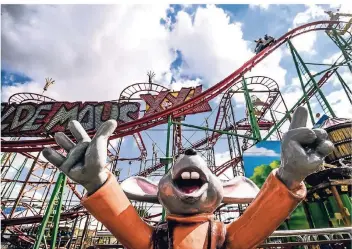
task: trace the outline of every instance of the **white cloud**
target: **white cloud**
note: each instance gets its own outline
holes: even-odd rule
[[[9,98],[10,97],[14,94],[16,94],[20,92],[25,92],[42,93],[44,84],[45,83],[41,84],[37,82],[28,82],[24,83],[16,83],[12,85],[10,85],[2,86],[2,95],[1,93],[2,102],[7,102]],[[48,96],[50,95],[51,98],[55,99],[59,97],[57,93],[55,92],[51,92]]]
[[[297,87],[301,87],[301,83],[299,77],[294,77],[293,79],[292,77],[292,82],[291,86]]]
[[[303,92],[300,86],[300,85],[297,87],[294,86],[297,84],[297,81],[294,77],[292,85],[293,84],[295,84],[295,85],[291,87],[286,91],[283,93],[282,94],[288,109],[291,109],[295,103],[299,100],[299,98],[303,96]]]
[[[245,152],[246,156],[271,156],[276,157],[274,156],[280,157],[280,154],[279,154],[272,150],[266,149],[268,148],[261,147],[257,147],[257,144],[246,151]]]
[[[169,72],[169,67],[175,56],[169,45],[169,32],[166,27],[160,24],[160,19],[166,16],[167,5],[71,5],[30,5],[32,6],[22,5],[17,7],[3,6],[2,17],[2,60],[15,69],[31,77],[37,83],[32,83],[10,87],[3,87],[3,98],[5,99],[14,92],[24,91],[35,92],[41,92],[45,77],[51,77],[56,80],[56,84],[51,86],[47,94],[58,100],[101,100],[116,99],[123,88],[135,82],[147,81],[147,70],[153,70],[157,76]]]
[[[202,80],[198,78],[194,80],[191,80],[180,78],[178,79],[170,85],[170,89],[174,91],[178,91],[183,87],[195,87],[201,85]],[[203,90],[204,92],[204,89]]]
[[[318,19],[327,19],[328,16],[324,13],[324,9],[323,8],[319,6],[314,4],[307,5],[308,8],[304,11],[297,14],[294,19],[293,22],[293,26],[294,28],[306,23],[311,22]],[[309,54],[315,54],[316,52],[314,49],[315,44],[317,37],[317,33],[315,32],[308,32],[292,39],[292,42],[298,52],[305,52]]]
[[[335,91],[326,96],[327,100],[328,99],[331,106],[337,117],[346,118],[352,118],[352,107],[344,91],[345,90],[340,89],[342,90]]]
[[[221,166],[222,165],[228,161],[231,160],[230,152],[228,151],[224,151],[226,152],[215,153],[215,161],[217,166]],[[224,180],[228,180],[233,178],[233,167],[230,167],[222,173],[219,177],[219,179]]]
[[[292,39],[292,43],[298,52],[304,52],[313,55],[317,53],[315,49],[314,48],[316,42],[317,36],[316,32],[309,32],[307,33],[302,34],[298,37],[296,37]]]
[[[174,26],[174,30],[171,37],[172,42],[177,49],[181,50],[185,62],[182,66],[183,72],[197,75],[201,75],[205,81],[212,85],[218,82],[238,68],[246,61],[255,55],[249,46],[251,44],[243,39],[242,24],[237,22],[231,23],[229,15],[226,14],[224,10],[213,5],[209,5],[205,8],[198,8],[193,16],[185,12],[179,12],[177,16],[177,22]],[[253,70],[252,74],[271,74],[274,78],[278,78],[280,82],[284,82],[284,75],[286,71],[279,66],[281,56],[280,51],[275,54],[272,54]]]
[[[224,152],[218,153],[215,154],[215,161],[217,166],[220,166],[231,159],[229,150]]]
[[[350,71],[347,70],[343,72],[342,73],[340,72],[339,71],[340,75],[346,84],[351,88],[352,86],[352,75]],[[337,76],[334,74],[332,77],[332,82],[334,86],[341,86],[341,83]]]
[[[324,12],[324,9],[321,7],[317,5],[313,4],[311,4],[307,5],[308,8],[303,12],[298,13],[295,17],[293,21],[294,26],[296,27],[303,24],[308,22],[314,19],[325,17],[325,20],[327,16],[328,17]]]
[[[331,56],[330,57],[323,60],[323,63],[326,64],[331,64],[335,63],[338,59],[339,58],[340,58],[342,53],[340,51],[336,53],[335,53]]]
[[[270,4],[250,4],[249,7],[253,9],[258,8],[262,10],[268,10],[270,6]]]
[[[247,41],[243,40],[242,23],[230,23],[230,18],[223,9],[210,4],[204,8],[199,8],[192,14],[179,10],[172,32],[160,24],[160,18],[164,17],[168,6],[117,6],[67,6],[58,5],[54,7],[44,6],[22,6],[16,11],[6,7],[3,16],[3,32],[2,36],[4,49],[3,60],[16,69],[30,76],[35,82],[3,87],[2,98],[7,99],[11,94],[22,91],[41,92],[44,82],[44,78],[50,76],[56,80],[56,84],[52,86],[46,94],[58,100],[100,100],[115,99],[123,88],[137,81],[146,81],[146,71],[151,69],[156,72],[156,82],[168,86],[173,74],[177,81],[170,86],[176,90],[184,86],[193,86],[199,83],[213,85],[231,73],[254,55]],[[253,69],[248,75],[265,75],[273,78],[283,87],[286,72],[279,64],[283,53],[279,49]],[[170,71],[169,67],[175,56],[175,50],[181,51],[184,61],[179,69]],[[180,73],[195,76],[200,75],[203,79],[186,80],[179,77]],[[87,20],[86,15],[93,11],[94,15]],[[17,11],[21,12],[21,17],[17,16]]]
[[[276,81],[277,85],[278,83],[279,88],[283,88],[286,84],[285,79],[285,75],[286,77],[287,70],[281,67],[280,64],[281,60],[284,55],[283,49],[279,48],[273,52],[267,57],[252,69],[251,72],[247,73],[246,75],[247,77],[254,76],[265,76],[271,78]]]
[[[171,41],[174,47],[181,51],[185,62],[182,66],[185,74],[201,75],[208,82],[212,85],[221,80],[242,64],[247,59],[253,56],[246,43],[243,39],[242,26],[240,23],[230,23],[230,17],[225,13],[223,9],[215,7],[214,5],[209,5],[205,8],[198,8],[193,16],[183,11],[178,12],[176,17],[177,21],[174,26],[174,29],[171,35]],[[192,22],[192,17],[195,20]]]
[[[195,13],[191,15],[185,12],[179,11],[177,17],[177,22],[174,26],[174,30],[171,36],[171,40],[175,48],[180,50],[185,61],[180,67],[185,74],[202,75],[202,83],[213,85],[217,83],[242,65],[246,61],[255,55],[250,47],[250,43],[243,39],[242,24],[237,22],[231,23],[229,15],[223,10],[212,5],[207,5],[206,8],[198,8]],[[250,72],[246,74],[246,77],[257,75],[263,75],[273,78],[281,87],[285,85],[285,80],[286,70],[282,68],[279,64],[283,55],[282,49],[278,49],[259,64]],[[244,97],[239,94],[235,96],[236,102],[240,104],[244,103]],[[219,104],[220,98],[216,98],[214,103]]]

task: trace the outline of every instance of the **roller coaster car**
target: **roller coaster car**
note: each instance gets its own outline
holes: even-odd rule
[[[255,53],[257,54],[269,46],[270,46],[276,42],[274,38],[270,36],[268,36],[267,39],[262,40],[262,41],[255,49]],[[259,43],[258,42],[257,39],[255,42]]]

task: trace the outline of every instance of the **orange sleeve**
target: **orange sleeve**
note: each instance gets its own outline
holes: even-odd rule
[[[82,205],[99,221],[117,238],[117,240],[130,249],[148,249],[152,247],[151,239],[153,231],[152,227],[142,221],[138,214],[124,193],[114,176],[114,175],[109,172],[109,176],[107,182],[96,192],[89,196],[84,197],[82,201]]]
[[[228,225],[227,230],[226,244],[228,249],[251,249],[263,242],[266,238],[272,234],[277,228],[289,215],[306,196],[306,188],[303,181],[298,189],[291,191],[276,177],[277,169],[274,169],[262,187],[258,195],[255,199],[249,206],[244,213],[239,219]]]

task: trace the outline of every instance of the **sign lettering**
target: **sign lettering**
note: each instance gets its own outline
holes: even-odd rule
[[[140,96],[146,103],[146,111],[145,115],[150,115],[164,110],[180,104],[186,101],[199,95],[202,91],[202,86],[198,86],[194,88],[182,88],[179,92],[161,91],[158,95],[146,94],[141,94]],[[184,113],[182,115],[188,114],[192,114],[204,112],[211,111],[211,108],[208,102],[203,102],[198,105]]]
[[[1,128],[2,136],[6,137],[13,136],[40,136],[52,134],[59,131],[64,132],[68,132],[67,125],[72,120],[78,120],[82,125],[85,130],[90,131],[96,130],[104,122],[110,119],[116,120],[118,124],[129,122],[138,119],[139,116],[140,104],[135,102],[126,102],[122,103],[110,102],[47,102],[39,104],[35,103],[13,104],[1,103]]]

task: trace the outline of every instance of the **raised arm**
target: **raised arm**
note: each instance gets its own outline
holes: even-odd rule
[[[55,133],[55,142],[67,151],[67,158],[50,148],[45,148],[42,153],[52,164],[56,166],[65,174],[72,179],[85,187],[88,193],[86,197],[83,198],[82,203],[91,214],[105,226],[122,244],[130,249],[147,249],[151,248],[152,228],[143,222],[121,188],[113,174],[105,169],[107,154],[107,144],[108,138],[114,131],[117,125],[115,120],[110,120],[101,125],[92,141],[80,124],[76,121],[69,122],[69,129],[77,141],[77,145],[63,133]]]
[[[324,159],[334,148],[332,143],[328,139],[327,133],[322,129],[310,129],[305,127],[306,125],[308,113],[304,107],[299,107],[294,114],[289,130],[283,137],[281,149],[281,165],[279,169],[272,172],[264,184],[260,192],[241,217],[227,227],[227,248],[236,249],[251,249],[258,245],[274,232],[277,227],[284,221],[306,195],[306,189],[303,181],[306,176],[318,170]]]
[[[306,189],[303,183],[295,190],[291,191],[277,178],[277,169],[271,173],[262,187],[261,190],[256,198],[250,205],[239,219],[227,226],[227,248],[236,249],[251,249],[258,245],[274,232],[277,228],[289,215],[306,195]]]

